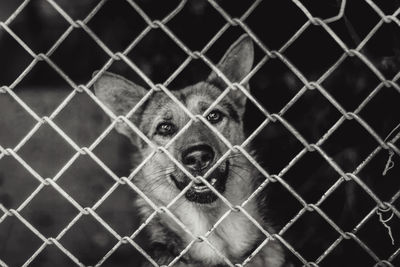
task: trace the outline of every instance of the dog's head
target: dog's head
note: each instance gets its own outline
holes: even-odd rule
[[[220,158],[228,149],[217,133],[200,120],[193,121],[188,125],[189,117],[179,105],[163,92],[157,91],[148,98],[131,117],[132,122],[157,146],[165,146],[169,153],[189,172],[195,177],[204,175]],[[191,180],[170,158],[166,153],[159,150],[155,152],[153,148],[140,138],[124,123],[117,123],[116,127],[119,132],[129,137],[139,149],[143,160],[153,152],[153,157],[144,165],[142,177],[135,181],[146,194],[150,194],[155,200],[167,203],[189,184]],[[126,115],[149,91],[117,75],[105,72],[95,83],[95,93],[100,100],[117,115]],[[232,144],[240,144],[244,141],[242,118],[245,109],[246,97],[239,89],[231,91],[210,111],[206,114],[205,119]],[[205,81],[171,92],[192,114],[203,114],[228,85],[213,71]],[[240,82],[250,72],[253,62],[253,43],[248,36],[244,35],[231,46],[217,65],[218,69],[232,82]],[[238,155],[231,154],[214,169],[206,178],[209,183],[222,194],[239,194],[241,189],[240,185],[249,181],[244,181],[243,169],[240,165]],[[189,190],[184,195],[190,201],[205,204],[210,204],[219,198],[205,185],[199,181],[195,181]],[[174,136],[184,128],[184,132]],[[246,82],[245,88],[249,88]]]

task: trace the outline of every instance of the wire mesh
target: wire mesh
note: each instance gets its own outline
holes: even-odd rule
[[[393,203],[400,197],[400,188],[389,200],[383,200],[358,176],[360,172],[380,151],[385,150],[392,155],[400,156],[400,150],[395,144],[400,137],[400,133],[395,132],[388,138],[383,138],[359,115],[363,108],[384,88],[392,88],[400,93],[399,72],[389,81],[367,56],[362,53],[363,47],[384,24],[394,24],[400,27],[400,7],[388,16],[371,0],[364,0],[379,17],[379,21],[355,48],[349,48],[329,25],[343,18],[348,0],[342,0],[337,15],[325,19],[314,16],[300,0],[292,0],[293,4],[306,15],[307,21],[277,50],[269,50],[246,23],[246,18],[254,12],[262,1],[255,1],[241,17],[232,17],[214,0],[207,1],[225,19],[225,24],[204,47],[201,51],[192,51],[166,24],[180,13],[187,2],[182,0],[167,16],[160,20],[153,20],[132,0],[125,0],[145,22],[146,27],[123,51],[115,52],[104,43],[88,25],[90,21],[103,7],[107,0],[100,1],[83,20],[74,20],[55,0],[46,0],[62,17],[69,24],[68,28],[45,53],[36,53],[9,27],[31,1],[26,0],[4,21],[0,21],[0,27],[20,45],[33,59],[30,63],[10,85],[2,85],[0,91],[15,100],[35,121],[35,125],[15,147],[0,147],[0,160],[6,157],[13,157],[40,185],[15,209],[8,209],[0,202],[0,210],[4,213],[0,218],[0,224],[14,216],[42,241],[42,245],[24,262],[23,266],[28,266],[49,246],[54,246],[79,266],[85,266],[74,254],[61,244],[60,239],[84,216],[90,216],[115,238],[115,245],[97,262],[96,266],[102,266],[122,244],[128,244],[137,250],[154,266],[160,266],[134,239],[158,213],[169,215],[192,238],[192,242],[167,266],[173,266],[197,242],[205,242],[221,257],[228,266],[246,266],[257,253],[271,240],[277,240],[305,266],[322,266],[325,258],[345,239],[352,239],[376,262],[376,266],[394,266],[392,262],[400,253],[400,247],[386,259],[382,259],[357,236],[358,231],[364,226],[369,219],[377,214],[388,213],[400,218],[400,213]],[[192,181],[168,206],[158,206],[139,189],[132,180],[146,163],[151,161],[156,151],[163,151],[179,169],[192,179],[199,179],[211,189],[230,209],[202,236],[197,236],[168,209],[191,187]],[[177,160],[166,149],[195,121],[201,121],[226,144],[229,149],[213,167],[202,178],[195,177]],[[146,137],[130,119],[133,114],[153,93],[161,90],[168,96],[190,117],[189,121],[165,147],[159,147]],[[94,95],[90,88],[115,61],[122,61],[144,80],[150,90],[136,106],[125,116],[116,115]],[[205,116],[232,90],[240,90],[265,116],[265,120],[249,136],[241,145],[233,145],[206,120]],[[240,83],[232,83],[205,54],[229,27],[237,27],[250,36],[256,46],[264,52],[262,59]],[[201,115],[192,114],[168,89],[169,84],[195,59],[202,61],[226,82],[226,87],[219,98]],[[110,57],[98,73],[85,84],[76,84],[50,57],[73,31],[80,28]],[[304,84],[292,99],[277,113],[271,113],[243,86],[269,59],[279,59]],[[133,62],[127,56],[136,45],[153,29],[161,30],[186,54],[186,60],[161,84],[156,84]],[[328,70],[315,80],[309,80],[283,53],[312,25],[322,28],[342,50],[341,56]],[[38,62],[44,62],[60,75],[73,89],[50,115],[41,117],[14,92],[14,88],[23,80]],[[119,122],[123,122],[152,148],[153,152],[126,177],[118,177],[93,151]],[[249,198],[240,205],[233,205],[205,179],[219,164],[233,152],[242,154],[266,179]],[[81,147],[70,138],[55,122],[55,118],[72,100],[77,94],[87,94],[113,121],[89,147]],[[371,93],[352,111],[347,110],[324,88],[323,83],[338,67],[348,57],[359,59],[379,79],[379,83]],[[265,241],[243,262],[235,263],[218,251],[208,239],[212,233],[230,213],[241,212],[265,235]],[[19,155],[19,151],[41,127],[46,124],[55,130],[73,149],[75,155],[51,178],[43,177]],[[270,123],[279,123],[289,131],[304,147],[278,174],[269,174],[246,149],[256,136]],[[268,233],[243,207],[270,183],[279,183],[296,198],[302,207],[298,213],[283,227],[275,234]],[[333,125],[317,142],[311,143],[287,120],[282,116],[305,94],[311,90],[316,90],[340,112],[340,117]],[[62,188],[58,183],[60,178],[70,167],[80,155],[87,155],[114,180],[114,184],[93,206],[83,206]],[[380,144],[351,172],[344,171],[321,147],[328,139],[344,122],[349,120],[355,121]],[[147,202],[155,211],[129,236],[122,236],[96,212],[103,203],[119,186],[127,186]],[[46,187],[52,187],[75,208],[78,213],[55,237],[45,236],[20,214],[39,193]],[[318,153],[337,173],[338,178],[316,203],[309,203],[289,184],[282,177],[308,152]],[[344,231],[321,208],[322,203],[343,184],[350,181],[355,182],[377,205],[350,231]],[[283,236],[305,213],[315,211],[338,233],[338,238],[314,261],[310,261],[302,256]],[[6,261],[0,260],[0,266],[8,266]]]

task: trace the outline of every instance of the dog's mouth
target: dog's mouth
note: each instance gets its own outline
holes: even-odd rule
[[[190,189],[185,193],[185,197],[190,201],[202,204],[209,204],[217,200],[218,196],[205,184],[200,181],[198,182],[194,182]],[[215,168],[217,169],[206,178],[207,182],[212,186],[220,193],[224,193],[227,179],[229,171],[229,163],[230,162],[226,161],[224,170],[220,170],[220,168]],[[180,181],[172,174],[170,174],[171,179],[179,190],[183,190],[187,186],[191,180],[186,176]]]

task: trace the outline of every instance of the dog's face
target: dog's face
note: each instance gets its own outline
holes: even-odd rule
[[[242,143],[244,139],[242,120],[246,98],[240,90],[232,91],[227,95],[212,109],[208,110],[210,106],[218,97],[227,86],[216,74],[212,73],[206,81],[172,92],[176,99],[180,101],[192,114],[205,114],[205,118],[215,129],[211,129],[201,120],[190,121],[189,117],[178,104],[163,92],[159,91],[151,95],[132,116],[131,120],[139,129],[155,146],[164,146],[171,156],[195,177],[202,176],[208,172],[228,149],[227,145],[218,136],[217,131],[221,134],[233,145]],[[139,149],[143,160],[154,153],[151,158],[143,167],[142,175],[138,180],[134,180],[143,191],[153,199],[166,204],[190,183],[191,179],[180,169],[166,153],[160,150],[156,150],[145,141],[137,136],[128,126],[119,122],[116,126],[119,132],[128,136]],[[126,115],[142,98],[147,93],[145,89],[117,75],[105,73],[97,81],[95,85],[95,94],[117,115]],[[239,82],[250,72],[253,62],[253,44],[249,37],[243,36],[231,46],[217,66],[231,82]],[[239,194],[241,183],[247,183],[243,180],[244,176],[240,156],[232,152],[229,157],[222,161],[205,179],[219,192],[230,196]],[[211,204],[219,198],[211,189],[199,180],[196,180],[185,194],[186,199],[192,202],[203,204]]]

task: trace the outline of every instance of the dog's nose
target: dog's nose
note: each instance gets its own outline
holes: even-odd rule
[[[195,171],[199,171],[204,169],[208,167],[212,162],[214,159],[214,154],[213,150],[210,146],[203,144],[199,144],[201,145],[195,145],[188,148],[182,153],[182,163],[187,167]]]

